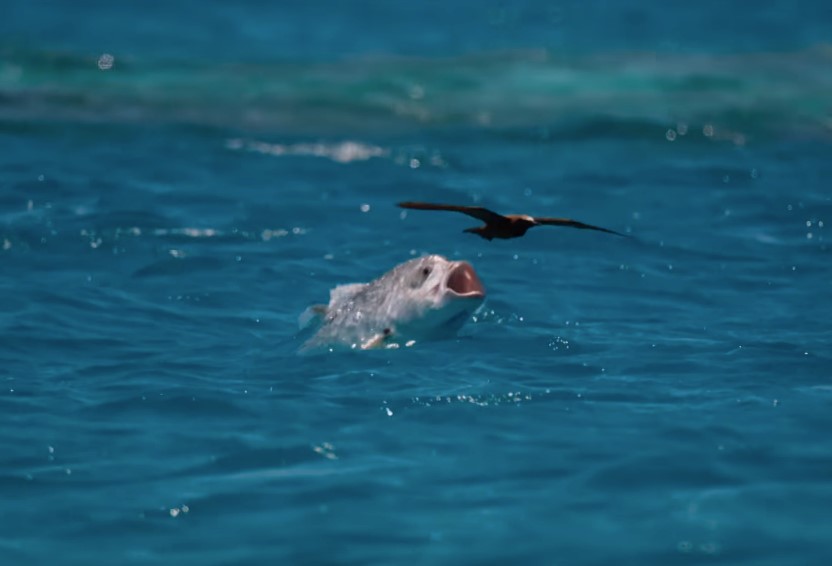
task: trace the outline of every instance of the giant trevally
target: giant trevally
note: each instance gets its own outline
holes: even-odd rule
[[[485,297],[485,288],[470,263],[463,261],[450,261],[441,255],[429,255],[405,261],[371,282],[340,285],[331,290],[329,304],[310,307],[301,317],[301,326],[306,326],[316,318],[322,323],[318,332],[303,345],[302,350],[319,347],[346,347],[356,349],[408,346],[418,341],[453,336],[482,304]]]

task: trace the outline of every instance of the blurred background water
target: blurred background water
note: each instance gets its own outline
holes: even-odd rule
[[[826,2],[701,2],[672,8],[663,2],[472,2],[88,2],[4,2],[0,27],[0,499],[0,561],[5,564],[503,563],[512,559],[538,564],[827,564],[831,554],[832,384],[829,224],[832,220],[832,8]],[[298,356],[297,316],[337,284],[369,280],[422,252],[471,261],[490,293],[483,311],[454,339],[393,351]],[[486,205],[499,211],[566,216],[633,234],[631,241],[591,232],[539,227],[521,239],[487,242],[461,232],[472,220],[448,213],[402,213],[393,203],[407,199]]]

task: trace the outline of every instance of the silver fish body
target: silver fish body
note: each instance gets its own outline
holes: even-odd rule
[[[321,320],[321,327],[313,337],[305,343],[304,348],[344,346],[357,349],[410,345],[414,342],[453,336],[485,300],[485,289],[471,265],[464,261],[450,261],[441,255],[429,255],[403,262],[372,282],[341,285],[331,290],[329,305],[310,307],[302,318],[310,319],[310,312]]]

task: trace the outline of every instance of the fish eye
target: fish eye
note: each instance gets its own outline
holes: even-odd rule
[[[431,272],[431,268],[429,267],[424,267],[422,270],[422,272],[425,277],[429,276]]]

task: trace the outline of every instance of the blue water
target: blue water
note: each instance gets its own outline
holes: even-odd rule
[[[699,2],[670,11],[663,2],[319,2],[296,6],[275,2],[5,2],[0,38],[0,564],[506,564],[828,564],[832,553],[832,303],[830,299],[832,190],[832,12],[826,2]],[[485,307],[455,338],[394,350],[299,356],[298,315],[337,284],[369,280],[423,252],[471,261],[489,292]],[[566,216],[632,234],[632,240],[578,230],[537,228],[521,239],[488,242],[461,232],[473,222],[459,214],[400,211],[393,203],[408,199],[485,205],[500,211]]]

